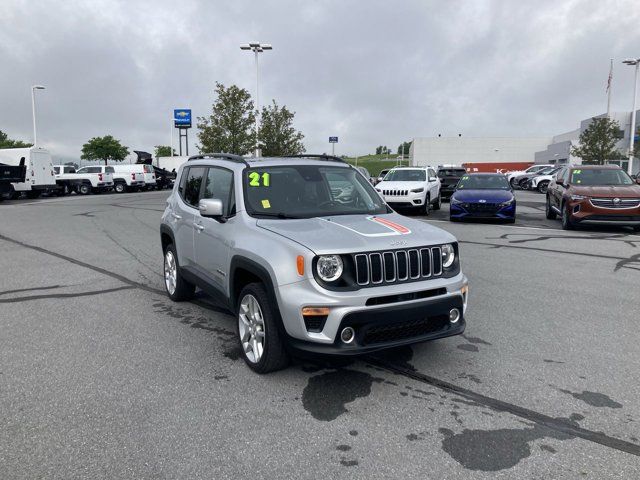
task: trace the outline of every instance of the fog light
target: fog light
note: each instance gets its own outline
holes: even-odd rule
[[[352,327],[347,327],[342,330],[342,331],[340,335],[342,341],[347,344],[352,343],[355,337],[355,333]]]
[[[452,323],[454,324],[458,322],[460,318],[460,311],[456,308],[452,308],[449,313],[449,317],[450,323]]]

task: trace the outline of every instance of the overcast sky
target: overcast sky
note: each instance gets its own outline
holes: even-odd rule
[[[48,88],[37,94],[39,143],[59,157],[79,157],[81,145],[91,137],[112,134],[131,149],[152,151],[154,145],[169,143],[172,108],[192,108],[195,117],[210,113],[215,81],[241,86],[255,94],[254,54],[239,50],[239,44],[255,40],[274,45],[260,57],[260,101],[274,99],[296,112],[295,126],[304,133],[307,152],[329,152],[328,136],[341,137],[335,153],[363,155],[382,143],[396,149],[399,142],[418,136],[533,136],[558,134],[576,128],[580,120],[605,111],[609,58],[614,57],[613,111],[631,110],[633,69],[620,63],[626,56],[640,56],[640,11],[636,0],[595,1],[370,1],[262,1],[172,0],[168,1],[58,0],[1,0],[0,5],[0,128],[14,138],[32,140],[30,85],[41,84]],[[195,153],[196,128],[190,130],[190,153]]]

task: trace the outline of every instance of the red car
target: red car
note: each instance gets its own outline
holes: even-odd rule
[[[550,183],[546,196],[546,219],[554,219],[559,215],[562,220],[562,229],[570,229],[579,224],[593,224],[630,226],[636,231],[640,231],[640,185],[623,170],[619,167],[614,165],[567,166],[560,171]]]

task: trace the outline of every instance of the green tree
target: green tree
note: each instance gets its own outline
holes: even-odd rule
[[[255,120],[254,105],[248,91],[233,85],[227,88],[222,84],[216,83],[215,93],[217,97],[215,102],[212,106],[212,114],[208,117],[198,117],[198,136],[200,143],[200,152],[222,152],[243,155],[255,148]]]
[[[157,145],[153,148],[155,148],[155,157],[165,157],[172,156],[172,151],[171,146]],[[176,152],[174,148],[173,153],[173,155],[176,155]]]
[[[634,157],[640,157],[640,142],[637,142],[637,140],[634,144]],[[638,127],[638,128],[636,131],[636,137],[640,136],[640,127]]]
[[[82,150],[81,159],[88,160],[97,160],[104,161],[106,166],[108,161],[122,162],[129,153],[128,148],[124,146],[116,139],[112,135],[107,135],[103,137],[93,137],[88,142],[83,145]]]
[[[389,154],[391,153],[390,149],[386,146],[378,146],[376,149],[376,155],[382,155]]]
[[[410,142],[404,142],[398,146],[397,153],[401,155],[401,154],[408,155],[409,153],[410,147],[412,142],[408,141]]]
[[[585,164],[596,164],[601,165],[610,160],[620,159],[624,157],[622,153],[616,147],[619,137],[620,128],[617,122],[606,117],[598,118],[594,117],[586,130],[580,134],[579,141],[579,145],[571,148],[571,154],[581,158]]]
[[[15,148],[22,148],[31,147],[33,144],[28,143],[18,140],[9,139],[7,133],[0,130],[0,149]]]
[[[302,142],[304,135],[293,127],[293,120],[295,116],[295,112],[289,111],[286,106],[278,107],[274,99],[271,105],[262,109],[261,122],[259,141],[263,156],[282,156],[302,154],[306,151]]]

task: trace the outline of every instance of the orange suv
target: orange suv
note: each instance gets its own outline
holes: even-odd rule
[[[560,171],[550,183],[546,196],[546,219],[554,219],[559,215],[562,220],[562,229],[570,229],[579,224],[593,224],[631,226],[636,231],[640,231],[640,186],[623,170],[619,167],[614,165],[567,166]]]

